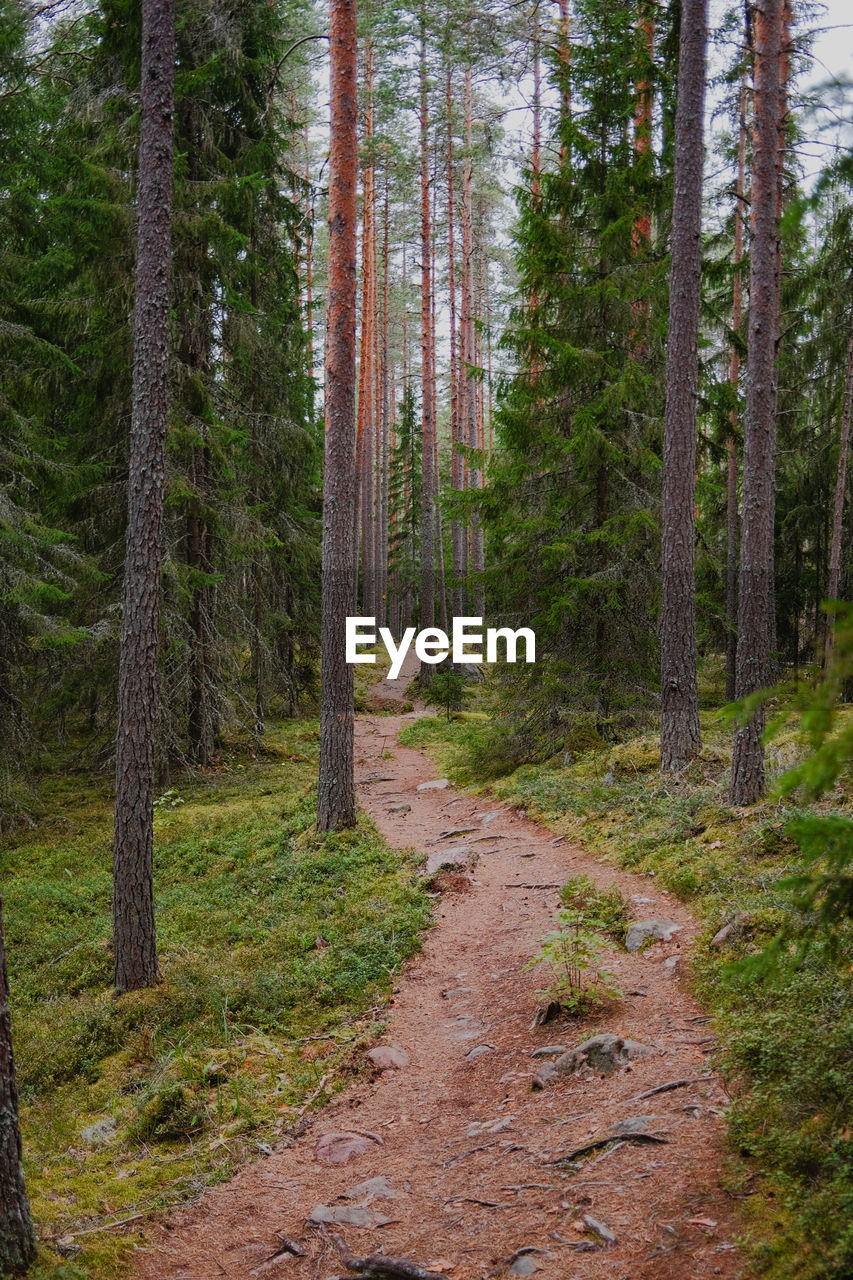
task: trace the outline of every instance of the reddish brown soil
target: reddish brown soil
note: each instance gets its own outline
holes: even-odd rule
[[[465,1280],[501,1273],[516,1251],[531,1248],[542,1280],[689,1280],[717,1275],[732,1280],[739,1270],[732,1203],[721,1187],[724,1090],[708,1066],[713,1040],[706,1017],[686,989],[684,968],[696,927],[687,910],[646,878],[614,872],[504,805],[450,789],[416,791],[436,774],[426,755],[397,745],[398,732],[410,716],[367,714],[357,724],[357,762],[360,801],[391,844],[431,853],[442,844],[473,844],[480,857],[469,875],[454,873],[436,907],[435,927],[399,982],[384,1043],[402,1046],[410,1058],[408,1067],[360,1077],[321,1112],[309,1132],[160,1224],[138,1262],[138,1280],[212,1280],[216,1277],[323,1280],[345,1269],[324,1231],[306,1223],[315,1205],[344,1205],[343,1192],[383,1173],[394,1183],[397,1199],[372,1201],[370,1208],[391,1220],[379,1227],[330,1227],[357,1257],[380,1251]],[[626,995],[589,1023],[552,1023],[531,1032],[538,975],[520,971],[553,921],[559,884],[581,872],[622,888],[639,919],[664,916],[685,926],[674,940],[631,956],[617,948],[605,958]],[[570,1046],[599,1031],[614,1031],[655,1046],[659,1053],[611,1076],[581,1075],[532,1093],[536,1046],[558,1043]],[[654,1116],[667,1144],[610,1146],[583,1157],[576,1172],[555,1166],[553,1160],[621,1119]],[[318,1136],[341,1130],[375,1134],[369,1150],[342,1167],[320,1164],[313,1153]],[[590,1214],[617,1235],[616,1245],[601,1248],[581,1220]],[[660,1084],[700,1075],[708,1079],[639,1102],[636,1096]],[[300,1245],[306,1256],[275,1255],[284,1236]],[[441,832],[471,827],[471,833],[437,844]],[[383,697],[402,697],[403,680],[381,688]],[[465,1056],[482,1043],[491,1048],[470,1062]],[[390,806],[410,804],[406,814],[389,814]]]

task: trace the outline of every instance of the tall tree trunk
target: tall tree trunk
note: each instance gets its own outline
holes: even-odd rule
[[[682,7],[678,79],[664,442],[661,651],[661,768],[668,771],[679,769],[693,759],[701,748],[698,701],[694,550],[695,539],[694,518],[697,415],[699,310],[700,306],[704,103],[707,0],[684,0]]]
[[[175,40],[174,0],[143,0],[138,216],[132,412],[129,469],[129,499],[119,671],[113,894],[115,986],[121,992],[152,985],[158,977],[153,891],[153,805],[160,575],[163,561],[163,502],[168,395],[170,285]]]
[[[212,687],[211,660],[215,635],[214,622],[214,589],[209,583],[195,584],[191,594],[189,624],[193,639],[189,678],[188,735],[191,759],[202,768],[208,766],[213,750],[215,733],[214,710],[211,700]],[[194,573],[208,577],[213,574],[213,535],[203,509],[209,501],[210,481],[210,455],[207,445],[199,445],[192,450],[191,465],[191,484],[199,499],[187,518],[187,563]]]
[[[570,117],[571,106],[569,77],[570,67],[570,25],[569,0],[558,0],[559,11],[558,28],[558,72],[560,96],[560,113],[562,125],[567,125]],[[565,140],[561,144],[560,157],[561,166],[565,164],[569,156]]]
[[[753,171],[752,180],[748,352],[741,553],[740,561],[736,697],[743,698],[766,687],[769,668],[770,616],[774,606],[772,563],[775,497],[776,408],[776,348],[779,319],[777,164],[779,130],[783,0],[757,0],[754,21],[755,61]],[[764,713],[762,709],[735,728],[730,794],[732,804],[754,804],[765,792],[763,743]]]
[[[313,379],[314,373],[313,325],[313,257],[314,211],[313,187],[311,181],[309,139],[308,127],[306,123],[304,130],[306,202],[305,223],[305,276],[306,298],[306,332],[307,358],[309,374]]]
[[[388,616],[389,583],[388,578],[389,544],[389,513],[391,396],[389,352],[390,270],[390,232],[389,173],[386,166],[385,174],[383,224],[383,294],[380,361],[381,381],[381,430],[380,515],[378,525],[380,533],[380,588],[379,613],[383,622]]]
[[[726,591],[727,644],[726,659],[726,700],[734,701],[736,682],[737,620],[737,580],[739,519],[737,494],[738,464],[736,435],[738,423],[737,407],[733,407],[730,414],[730,430],[726,443],[727,467],[727,558]],[[734,269],[732,315],[732,328],[734,335],[739,336],[743,315],[743,277],[742,272],[745,178],[747,90],[746,70],[741,77],[739,99],[739,123],[734,231]],[[740,357],[736,339],[731,346],[729,380],[734,396],[738,395],[740,370]]]
[[[317,826],[322,832],[356,825],[354,774],[354,672],[345,655],[345,618],[356,613],[356,543],[353,537],[356,504],[355,433],[357,194],[358,163],[357,0],[330,0],[330,35],[331,142],[329,161],[329,226],[323,520],[321,646],[321,712]]]
[[[635,93],[634,136],[633,145],[636,158],[649,154],[652,140],[653,110],[653,88],[645,63],[651,64],[654,54],[655,30],[654,11],[645,1],[642,6],[638,25],[641,49],[642,66],[638,74]],[[649,248],[651,237],[651,220],[648,210],[645,206],[635,219],[633,229],[633,241],[635,252],[642,253]],[[647,310],[647,303],[642,309]]]
[[[358,393],[358,466],[361,512],[362,607],[365,616],[376,616],[376,602],[374,481],[375,467],[374,417],[375,413],[375,176],[373,153],[374,119],[373,88],[373,48],[368,44],[364,55],[365,78],[365,121],[364,138],[367,150],[363,171],[361,336]]]
[[[24,1270],[34,1261],[36,1250],[35,1233],[24,1182],[15,1067],[12,1044],[6,956],[2,917],[2,903],[0,899],[0,1121],[0,1251],[0,1274],[7,1276]]]
[[[448,632],[448,608],[445,573],[441,492],[437,414],[438,397],[437,392],[436,350],[437,266],[437,256],[434,251],[431,262],[431,331],[429,347],[430,365],[431,397],[437,422],[433,434],[433,480],[435,523],[436,565],[436,611],[438,623],[443,631]],[[432,176],[432,226],[436,228],[438,221],[438,180],[436,147],[435,163]]]
[[[470,65],[465,70],[464,93],[464,118],[466,152],[463,176],[463,286],[462,309],[463,341],[463,367],[461,375],[465,405],[465,423],[467,430],[467,444],[470,450],[477,451],[479,447],[477,381],[474,371],[476,364],[474,278],[473,199],[472,179],[473,169],[473,116],[472,73]],[[483,531],[480,513],[477,507],[471,507],[469,567],[472,580],[471,597],[474,610],[482,615],[483,575]],[[478,463],[469,457],[468,468],[468,490],[479,490],[482,486],[482,472]]]
[[[853,408],[853,335],[851,335],[845,381],[845,391],[840,429],[839,450],[833,511],[833,523],[830,549],[827,594],[829,601],[838,599],[840,585],[843,524],[847,474],[847,467]],[[834,647],[834,616],[831,612],[828,617],[828,626],[824,654],[824,667],[830,663]]]
[[[464,457],[461,450],[465,443],[461,430],[459,365],[457,341],[454,180],[453,114],[451,68],[448,64],[446,74],[448,239],[449,304],[450,310],[450,373],[451,487],[455,495],[463,492],[465,477]],[[455,515],[451,527],[452,569],[453,582],[452,595],[454,616],[464,616],[465,580],[467,572],[467,534],[465,524]]]
[[[431,290],[431,219],[429,181],[429,110],[426,53],[426,22],[422,11],[420,26],[420,79],[421,289],[422,444],[421,565],[421,628],[432,628],[435,621],[435,592],[434,457],[435,410],[430,362],[432,321]],[[422,686],[427,687],[431,681],[432,667],[422,663],[420,677]]]

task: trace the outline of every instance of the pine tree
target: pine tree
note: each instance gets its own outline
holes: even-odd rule
[[[703,131],[706,25],[706,0],[686,0],[682,6],[677,103],[667,359],[662,524],[661,685],[661,769],[678,770],[698,754],[701,744],[698,697],[694,551],[694,521],[702,219]]]
[[[354,757],[354,687],[352,667],[345,662],[344,621],[355,612],[355,579],[354,538],[356,492],[355,455],[355,346],[357,184],[358,155],[357,122],[357,20],[355,0],[333,0],[330,7],[331,91],[331,147],[329,163],[329,230],[326,379],[326,425],[323,512],[323,567],[321,732],[317,827],[321,832],[355,825]]]
[[[158,977],[153,892],[153,801],[160,573],[163,555],[163,501],[168,396],[170,269],[175,45],[174,0],[144,0],[142,16],[141,109],[134,356],[133,408],[129,478],[129,505],[119,677],[114,856],[114,920],[115,986],[121,992],[151,985]]]
[[[771,568],[773,555],[776,439],[776,347],[779,323],[778,180],[777,165],[781,106],[780,65],[782,50],[782,0],[758,0],[754,26],[755,60],[754,126],[752,174],[747,402],[746,406],[736,695],[743,699],[767,686],[770,673],[770,616],[775,606]],[[733,805],[754,804],[764,793],[763,711],[757,710],[735,728],[730,794]]]

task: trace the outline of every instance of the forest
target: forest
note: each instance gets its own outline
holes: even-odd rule
[[[853,700],[853,82],[825,60],[852,35],[836,0],[411,0],[0,0],[0,1275],[50,1280],[214,1280],[219,1276],[472,1280],[500,1276],[841,1280],[853,1274]],[[454,639],[467,628],[483,653],[464,657]]]

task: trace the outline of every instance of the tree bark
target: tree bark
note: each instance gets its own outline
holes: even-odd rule
[[[25,1270],[34,1260],[36,1252],[36,1238],[24,1182],[15,1067],[12,1043],[6,956],[2,918],[2,900],[0,900],[0,1274],[6,1276]]]
[[[830,550],[827,595],[830,603],[838,598],[840,585],[843,521],[846,490],[847,466],[853,409],[853,335],[851,335],[845,381],[845,391],[840,429],[839,450],[833,511],[833,523]],[[824,655],[824,667],[829,666],[834,648],[834,613],[828,613],[828,625]]]
[[[730,432],[726,441],[727,464],[727,557],[726,590],[727,645],[726,658],[726,699],[730,702],[735,699],[737,636],[737,583],[739,520],[737,491],[738,467],[736,435],[738,423],[737,407],[733,407],[730,414]],[[747,92],[746,71],[742,74],[739,97],[739,123],[734,231],[734,269],[732,315],[732,332],[739,335],[743,317],[743,279],[742,270],[745,179]],[[740,357],[736,340],[732,345],[730,358],[729,381],[735,398],[739,391]]]
[[[452,76],[449,64],[446,74],[448,255],[450,323],[450,390],[451,444],[451,486],[455,495],[464,492],[465,475],[464,458],[461,450],[465,442],[461,431],[456,292],[454,178]],[[452,571],[453,583],[452,590],[453,612],[455,616],[464,616],[465,579],[467,572],[467,536],[465,524],[455,515],[451,524]]]
[[[389,518],[391,386],[389,355],[390,273],[390,229],[389,174],[386,166],[385,176],[383,222],[383,295],[380,364],[381,388],[381,435],[382,443],[380,481],[380,517],[378,523],[380,535],[380,585],[379,616],[382,623],[388,616],[389,589],[388,574],[389,548]]]
[[[376,602],[374,458],[375,406],[375,176],[373,152],[374,118],[373,91],[373,49],[369,44],[365,51],[365,123],[364,136],[367,152],[363,170],[361,335],[358,388],[358,465],[361,511],[362,607],[365,616],[376,616]]]
[[[466,152],[463,176],[463,292],[462,296],[463,366],[460,376],[465,404],[465,423],[469,450],[476,452],[479,446],[477,380],[474,371],[476,364],[474,278],[473,203],[473,118],[472,73],[470,65],[465,68],[464,95],[464,118]],[[469,568],[472,581],[470,595],[473,607],[482,613],[482,579],[484,563],[483,529],[479,510],[473,507],[469,529]],[[467,472],[469,490],[479,490],[482,486],[482,470],[475,460],[469,456]]]
[[[420,623],[421,629],[434,627],[435,618],[435,540],[433,474],[435,411],[430,363],[432,319],[431,312],[431,218],[429,191],[429,114],[426,49],[426,25],[422,10],[420,26],[420,80],[421,290],[422,445],[421,562],[421,582]],[[420,679],[423,687],[428,687],[432,674],[432,666],[421,664]]]
[[[153,891],[153,805],[160,575],[163,561],[163,503],[168,396],[170,276],[175,44],[174,0],[143,0],[142,26],[141,109],[133,384],[129,472],[129,499],[119,671],[113,898],[115,967],[115,987],[120,992],[152,985],[158,977]]]
[[[695,538],[694,520],[698,369],[698,337],[700,300],[705,56],[707,17],[706,0],[684,0],[681,21],[677,105],[664,445],[661,652],[661,768],[666,771],[679,770],[698,754],[701,747],[698,701],[694,550]]]
[[[777,167],[778,161],[783,0],[758,0],[755,7],[754,30],[755,54],[753,171],[752,180],[748,352],[741,552],[740,560],[736,696],[741,699],[766,687],[769,669],[770,616],[774,606],[772,565],[775,497],[776,406],[776,352],[779,318]],[[730,794],[732,804],[749,805],[760,799],[766,791],[763,742],[764,715],[763,708],[735,728]]]
[[[345,661],[345,619],[356,612],[356,543],[353,537],[356,504],[355,433],[357,189],[358,166],[357,19],[356,0],[330,0],[330,48],[331,140],[329,163],[329,229],[326,376],[326,426],[324,460],[321,645],[321,733],[318,790],[318,831],[355,826],[354,747],[354,694],[353,667]]]

